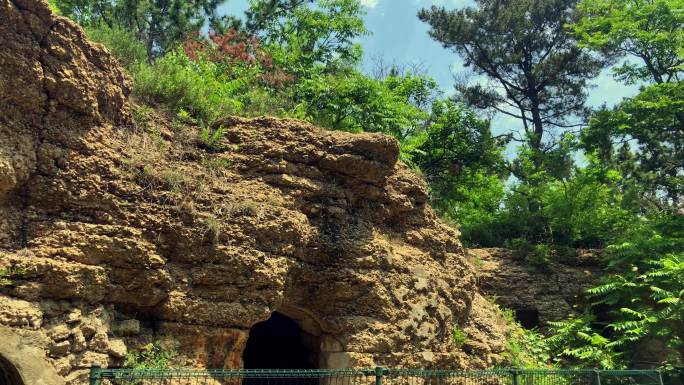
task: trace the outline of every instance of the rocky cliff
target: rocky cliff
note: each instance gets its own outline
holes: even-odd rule
[[[210,129],[225,132],[210,143],[199,127],[172,121],[154,110],[131,107],[127,99],[131,87],[123,71],[102,46],[89,43],[80,29],[66,19],[52,15],[47,5],[39,0],[0,0],[0,265],[6,275],[0,294],[0,338],[13,342],[0,346],[0,357],[16,367],[27,383],[58,383],[83,384],[87,367],[94,362],[117,367],[128,351],[157,340],[179,353],[176,364],[204,367],[240,367],[250,328],[277,311],[294,320],[308,339],[314,365],[321,368],[387,366],[461,368],[485,368],[500,362],[507,327],[478,292],[473,268],[467,262],[456,231],[440,222],[428,205],[424,182],[398,161],[398,142],[380,134],[353,134],[325,131],[300,121],[265,118],[250,119],[225,118]],[[464,344],[453,339],[454,329],[468,336]]]
[[[523,258],[518,257],[510,250],[499,248],[488,249],[468,249],[467,254],[478,270],[478,285],[481,291],[503,308],[512,310],[517,319],[524,327],[544,329],[550,321],[560,321],[572,315],[578,315],[582,313],[590,301],[586,294],[587,290],[599,284],[599,278],[606,273],[598,257],[587,251],[570,259],[566,264],[559,261],[549,261],[545,267],[534,267]]]

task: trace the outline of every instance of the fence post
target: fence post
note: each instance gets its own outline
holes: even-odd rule
[[[378,365],[375,369],[375,385],[382,385],[383,376],[383,372],[384,372],[383,368],[379,366]]]
[[[595,382],[594,380],[594,385],[601,385],[601,372],[599,369],[595,369],[594,372],[594,376]]]
[[[657,370],[658,380],[659,385],[664,385],[663,376],[662,371],[661,370]]]
[[[90,369],[89,380],[89,385],[100,385],[101,381],[101,369],[102,371],[100,364],[96,363],[93,363]]]
[[[512,385],[519,385],[519,372],[520,372],[518,368],[512,368],[510,371],[512,375]]]

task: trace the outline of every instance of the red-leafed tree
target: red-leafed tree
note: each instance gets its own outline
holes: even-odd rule
[[[196,35],[186,40],[183,46],[184,53],[193,61],[206,60],[223,65],[229,74],[234,74],[237,70],[247,68],[258,69],[257,79],[264,84],[273,87],[279,88],[294,82],[294,77],[275,65],[271,55],[261,47],[259,39],[254,36],[250,36],[233,29],[229,29],[222,33],[209,32],[208,37]]]

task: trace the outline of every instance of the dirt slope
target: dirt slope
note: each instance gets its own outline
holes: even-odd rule
[[[456,231],[441,223],[426,203],[427,195],[422,180],[398,162],[398,142],[383,135],[328,132],[299,121],[270,118],[245,119],[227,118],[215,125],[227,131],[213,149],[199,141],[200,128],[167,120],[162,113],[138,109],[133,123],[127,99],[130,85],[123,72],[103,47],[87,42],[81,30],[66,19],[51,15],[46,3],[34,0],[0,0],[0,265],[11,268],[11,284],[0,289],[0,331],[24,338],[46,354],[40,357],[69,383],[83,383],[86,368],[93,362],[116,367],[128,350],[158,339],[180,353],[177,364],[210,367],[240,367],[250,327],[278,311],[295,320],[302,329],[318,367],[391,366],[471,368],[492,366],[500,361],[507,327],[477,291],[475,273],[466,261]],[[453,342],[454,329],[464,330],[468,337],[462,347]]]

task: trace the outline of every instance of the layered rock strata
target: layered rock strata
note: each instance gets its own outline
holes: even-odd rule
[[[0,332],[27,343],[54,383],[84,384],[89,365],[120,366],[127,352],[157,341],[178,353],[175,364],[198,367],[240,367],[250,328],[277,311],[295,320],[308,339],[315,365],[323,368],[385,366],[457,368],[484,368],[500,362],[507,328],[478,292],[474,270],[467,262],[456,231],[440,222],[427,203],[427,191],[421,179],[398,161],[398,142],[384,135],[329,132],[296,120],[225,118],[210,129],[225,132],[215,144],[202,140],[201,129],[128,104],[130,84],[121,68],[102,46],[88,42],[81,30],[67,19],[52,15],[46,3],[35,0],[0,0],[0,264],[6,277],[0,293]],[[456,328],[468,336],[464,344],[453,339]],[[25,378],[30,375],[21,363],[13,362]],[[11,354],[0,349],[0,356],[12,361]]]

